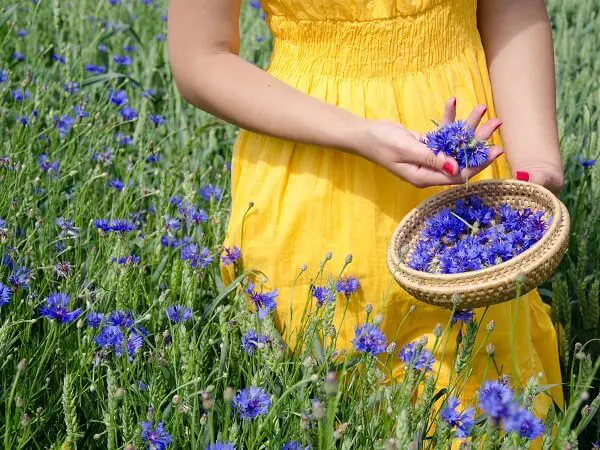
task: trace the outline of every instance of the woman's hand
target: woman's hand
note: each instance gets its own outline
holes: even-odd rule
[[[420,141],[422,136],[418,133],[406,129],[398,123],[378,120],[370,122],[365,131],[361,140],[359,152],[362,156],[385,168],[404,180],[419,188],[440,185],[451,185],[463,183],[482,170],[504,152],[497,146],[490,147],[488,160],[486,164],[480,167],[463,169],[459,172],[458,164],[455,160],[440,153],[436,156],[433,151]],[[476,139],[483,141],[488,140],[494,131],[500,127],[501,123],[498,119],[491,119],[478,128],[483,116],[487,109],[483,104],[473,109],[465,123],[476,130]],[[442,124],[454,121],[456,114],[456,101],[453,97],[447,102],[443,115]]]
[[[517,168],[514,174],[515,178],[519,180],[526,181],[541,185],[548,189],[555,194],[559,194],[564,182],[564,175],[562,167],[555,167],[550,164],[544,164],[540,163],[540,164]]]

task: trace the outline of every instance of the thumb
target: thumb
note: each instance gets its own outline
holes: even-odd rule
[[[442,171],[451,176],[455,176],[459,172],[458,163],[452,158],[447,156],[440,152],[437,155],[423,143],[419,142],[416,142],[410,147],[411,159],[410,163],[419,165],[438,171]]]

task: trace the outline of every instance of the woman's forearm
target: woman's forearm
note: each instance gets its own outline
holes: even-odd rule
[[[480,0],[478,4],[478,22],[489,70],[496,112],[503,122],[502,135],[507,157],[513,171],[532,168],[549,170],[558,178],[555,182],[562,185],[562,164],[560,155],[556,119],[555,88],[555,76],[551,29],[543,0]]]
[[[202,57],[184,68],[189,75],[180,75],[177,83],[184,98],[190,103],[210,113],[242,128],[255,132],[297,142],[339,149],[355,153],[358,149],[359,135],[365,125],[365,120],[347,111],[307,95],[280,81],[269,74],[243,60],[233,53],[219,52],[212,55]]]

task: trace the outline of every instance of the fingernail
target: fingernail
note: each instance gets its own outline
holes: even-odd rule
[[[448,175],[453,176],[454,176],[454,168],[451,162],[447,161],[443,164],[443,169]]]
[[[456,106],[456,101],[457,103],[456,97],[453,97],[451,101],[451,102],[454,107]]]
[[[528,172],[522,171],[517,171],[516,174],[516,179],[518,180],[525,181],[529,181],[530,177]]]

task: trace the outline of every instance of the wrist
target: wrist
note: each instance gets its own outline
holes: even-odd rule
[[[339,140],[340,144],[338,147],[342,150],[355,155],[364,156],[369,147],[369,131],[373,120],[363,118],[355,115],[350,115],[344,119],[342,125],[339,130]]]

